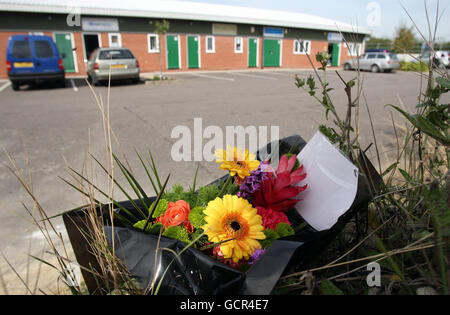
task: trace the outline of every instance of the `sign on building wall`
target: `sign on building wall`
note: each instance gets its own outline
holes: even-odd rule
[[[216,35],[237,35],[237,25],[235,24],[227,24],[213,23],[213,26],[212,33]]]
[[[335,33],[331,32],[329,33],[328,34],[328,42],[331,43],[341,43],[343,41],[343,37],[341,33]]]
[[[264,27],[264,33],[263,33],[265,37],[277,37],[281,38],[284,37],[284,32],[283,28],[276,28],[268,27]]]
[[[110,18],[82,18],[82,30],[85,31],[119,31],[119,28],[118,19]]]

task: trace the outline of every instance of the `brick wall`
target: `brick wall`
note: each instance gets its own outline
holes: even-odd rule
[[[208,70],[217,70],[248,69],[248,37],[243,36],[242,40],[243,49],[242,53],[235,53],[234,48],[235,36],[215,36],[215,53],[206,53],[206,35],[200,35],[199,40],[200,50],[199,54],[200,58],[200,69],[188,69],[187,58],[187,35],[183,33],[180,37],[181,70],[185,71]],[[139,61],[142,72],[159,72],[159,54],[148,52],[148,42],[147,33],[122,33],[121,38],[122,46],[130,49]],[[284,38],[282,41],[282,68],[311,68],[310,64],[306,55],[298,54],[293,53],[294,39]],[[75,47],[75,54],[78,70],[74,75],[85,75],[85,57],[82,34],[81,32],[74,32],[73,35]],[[17,34],[22,34],[26,32],[0,32],[0,78],[6,78],[6,48],[9,36]],[[320,51],[326,51],[328,46],[327,41],[311,41],[310,59],[317,65],[315,58],[316,53]],[[165,36],[162,36],[160,44],[162,68],[164,72],[179,71],[178,69],[171,70],[167,70],[166,49]],[[346,45],[342,42],[341,47],[341,64],[346,60],[354,57],[348,55],[348,50]],[[258,38],[258,67],[261,68],[262,60],[262,38]],[[100,33],[102,47],[109,47],[109,43],[108,32]],[[53,36],[52,32],[44,32],[45,35]]]
[[[159,71],[159,53],[148,53],[148,38],[147,34],[139,33],[123,33],[121,37],[122,37],[122,46],[130,49],[139,62],[140,66],[142,72],[154,72]],[[161,55],[162,68],[163,72],[166,67],[166,60],[164,52]],[[161,37],[160,49],[165,47],[165,43],[164,36]],[[108,47],[105,44],[104,47]]]
[[[24,34],[23,33],[13,32],[1,32],[0,35],[0,78],[4,78],[7,77],[6,64],[6,52],[8,41],[9,36],[20,34]]]
[[[309,60],[307,55],[303,54],[294,54],[294,39],[283,39],[282,58],[282,68],[311,68],[311,64]],[[310,53],[309,56],[311,60],[315,66],[319,66],[319,62],[316,62],[315,57],[317,53],[323,51],[327,51],[328,45],[327,41],[311,41]]]
[[[206,36],[201,36],[201,56],[202,60],[201,64],[203,69],[212,70],[248,69],[248,38],[242,36],[242,44],[243,46],[242,53],[235,53],[235,36],[215,36],[215,53],[206,53]]]

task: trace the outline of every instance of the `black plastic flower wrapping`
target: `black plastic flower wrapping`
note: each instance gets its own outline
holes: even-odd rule
[[[368,204],[379,181],[379,175],[362,152],[359,165],[363,165],[359,175],[357,195],[352,205],[331,229],[319,232],[308,225],[294,235],[276,240],[245,273],[234,269],[192,247],[186,248],[186,243],[145,232],[119,222],[111,226],[107,211],[99,210],[99,215],[103,215],[104,230],[110,245],[114,244],[115,254],[124,264],[132,276],[144,290],[153,287],[149,293],[154,293],[155,287],[158,294],[197,295],[269,295],[281,276],[287,272],[302,270],[318,257],[343,229],[348,222],[357,215],[366,212]],[[84,210],[74,210],[66,213],[63,218],[78,262],[83,267],[81,271],[90,294],[104,292],[104,283],[89,270],[99,268],[97,259],[90,251],[89,236],[83,235],[82,231],[89,231],[89,221]],[[307,143],[299,136],[293,136],[281,140],[278,148],[281,155],[289,153],[298,154]],[[302,218],[293,210],[288,213],[290,223],[296,226],[302,223]],[[132,206],[129,201],[120,204],[132,212]],[[215,186],[220,181],[225,181],[228,175],[210,184]],[[271,152],[270,143],[265,152]]]

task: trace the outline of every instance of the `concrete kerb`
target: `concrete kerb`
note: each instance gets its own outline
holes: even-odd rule
[[[293,72],[309,72],[314,70],[310,68],[271,68],[269,69],[244,69],[222,70],[199,70],[177,71],[171,71],[163,72],[163,76],[169,77],[172,75],[176,75],[176,76],[180,75],[211,74],[221,74],[244,73],[267,74],[273,72],[277,73],[284,72],[287,74]],[[145,73],[141,73],[141,78],[152,80],[154,76],[159,76],[159,72],[147,72]],[[343,69],[339,67],[333,67],[328,70],[334,71],[337,70],[339,71]]]
[[[177,71],[173,71],[163,72],[163,76],[170,77],[170,75],[179,75],[202,74],[213,74],[241,72],[249,73],[268,74],[272,72],[283,72],[287,73],[292,72],[308,72],[314,70],[310,68],[272,68],[268,69],[244,69],[222,70],[199,70]],[[152,80],[155,76],[159,76],[159,72],[145,72],[141,73],[141,79]],[[87,75],[66,74],[66,79],[86,79]],[[0,84],[5,83],[10,80],[6,78],[0,78]],[[337,68],[333,67],[328,70],[336,70],[340,71],[343,68]]]

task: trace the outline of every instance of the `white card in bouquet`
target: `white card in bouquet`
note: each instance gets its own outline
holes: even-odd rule
[[[318,231],[328,230],[338,221],[339,217],[345,213],[351,206],[356,196],[358,183],[358,168],[336,148],[330,143],[326,137],[318,131],[299,154],[298,158],[307,175],[306,179],[299,184],[303,185],[308,184],[308,188],[299,195],[299,199],[303,199],[296,206],[297,211],[304,219],[309,224]]]

